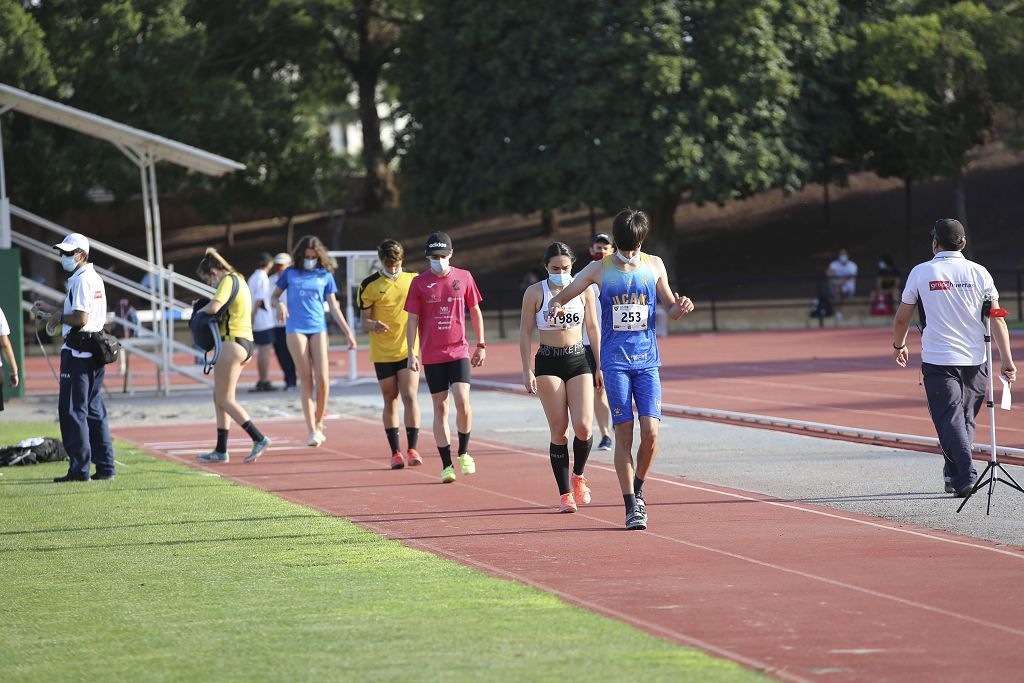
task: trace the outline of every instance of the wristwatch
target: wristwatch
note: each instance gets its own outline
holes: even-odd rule
[[[487,348],[486,343],[478,343],[477,342],[476,347],[481,349],[485,349]]]

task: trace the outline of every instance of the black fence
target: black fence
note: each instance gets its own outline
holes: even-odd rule
[[[823,274],[819,276],[791,275],[766,277],[741,276],[686,280],[672,284],[675,290],[693,299],[699,312],[707,316],[706,330],[720,332],[723,317],[745,316],[751,318],[781,311],[800,312],[816,325],[825,326],[827,317],[811,317],[812,306],[822,297],[828,297],[834,313],[858,316],[868,316],[879,292],[877,278],[873,275],[857,276],[853,297],[836,300],[831,296],[828,277]],[[486,289],[482,309],[488,313],[489,324],[497,324],[500,336],[505,339],[510,332],[518,331],[523,290],[516,288]],[[1024,270],[991,270],[1000,298],[1000,305],[1009,310],[1011,318],[1024,323]],[[894,299],[890,301],[891,311],[876,315],[880,320],[891,316],[898,304],[903,282],[902,277]]]

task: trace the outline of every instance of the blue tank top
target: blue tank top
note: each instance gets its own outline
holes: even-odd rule
[[[601,370],[640,370],[660,366],[660,357],[657,343],[655,318],[657,301],[656,278],[648,255],[641,251],[639,268],[631,272],[620,271],[613,262],[614,254],[607,256],[603,259],[603,277],[600,290],[601,316]]]

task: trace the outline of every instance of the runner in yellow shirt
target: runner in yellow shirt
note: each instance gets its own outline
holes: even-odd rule
[[[384,401],[383,424],[391,452],[391,469],[400,469],[405,466],[407,457],[409,466],[420,466],[423,461],[416,449],[420,426],[420,412],[417,399],[419,374],[408,369],[409,350],[406,338],[408,314],[405,310],[406,297],[415,274],[402,271],[404,249],[400,243],[392,239],[386,239],[377,247],[382,269],[364,279],[359,288],[358,303],[362,313],[362,328],[370,334],[370,359],[373,363]],[[406,457],[400,452],[398,402],[400,395],[404,406],[408,446]]]

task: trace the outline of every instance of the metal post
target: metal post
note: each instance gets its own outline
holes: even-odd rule
[[[155,261],[153,237],[153,228],[151,208],[149,196],[149,185],[146,170],[146,163],[144,155],[139,164],[146,240],[147,258],[149,265],[147,272],[149,284],[149,292],[151,319],[151,329],[155,335],[159,335],[159,323],[156,288],[156,281],[157,275],[154,271],[153,265]],[[161,383],[162,377],[158,367],[157,372],[157,384],[158,390],[162,388]]]
[[[167,289],[168,287],[166,312],[168,313],[166,322],[167,328],[167,352],[165,370],[167,372],[166,381],[167,393],[169,396],[170,390],[170,375],[169,370],[173,362],[173,343],[175,332],[175,311],[173,307],[174,296],[175,292],[174,287],[174,263],[167,265]]]
[[[349,254],[346,258],[346,315],[347,321],[355,335],[355,323],[352,290],[354,286],[359,286],[354,281],[354,273],[355,257]],[[349,370],[348,374],[350,382],[357,380],[357,351],[353,349],[349,349]]]
[[[6,191],[4,158],[3,153],[3,147],[2,128],[0,128],[0,249],[11,249],[10,201]],[[0,110],[1,116],[4,110]]]
[[[161,279],[161,285],[158,303],[161,317],[161,347],[162,369],[164,385],[164,394],[169,396],[170,392],[169,382],[170,378],[171,348],[168,332],[168,300],[165,295],[167,284],[164,279],[170,279],[171,275],[165,271],[163,259],[162,240],[162,231],[157,181],[155,170],[156,158],[150,153],[147,158],[154,230],[154,250],[156,258],[156,263]]]

